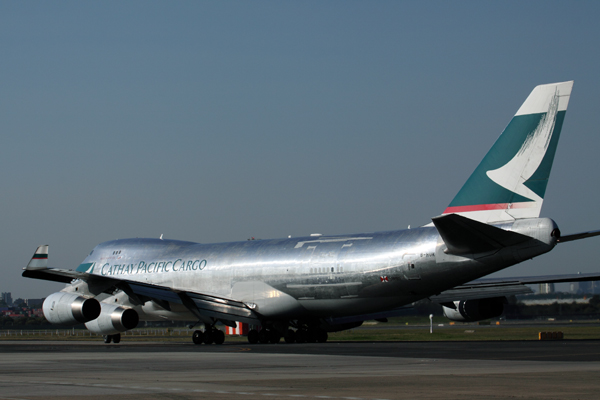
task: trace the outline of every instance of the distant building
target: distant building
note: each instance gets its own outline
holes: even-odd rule
[[[18,306],[23,307],[21,306],[25,305],[25,300],[21,299],[23,298],[18,298],[13,302],[13,306]]]
[[[571,282],[569,285],[569,292],[575,294],[577,293],[578,289],[578,283],[574,282]]]
[[[10,292],[2,292],[2,300],[9,306],[13,305],[12,296]]]
[[[571,293],[580,294],[589,294],[593,295],[600,294],[600,281],[586,281],[582,282],[574,282],[570,284],[570,289]]]
[[[553,283],[543,283],[539,284],[539,293],[542,294],[550,294],[555,292],[555,288]]]
[[[46,299],[42,298],[40,299],[25,299],[25,304],[30,308],[39,308],[42,306],[43,302]]]

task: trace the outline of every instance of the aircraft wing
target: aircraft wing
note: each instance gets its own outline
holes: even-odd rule
[[[91,286],[95,286],[105,293],[112,293],[118,289],[126,293],[134,303],[141,305],[148,301],[153,301],[164,308],[169,309],[168,302],[182,304],[199,319],[205,321],[211,318],[217,319],[230,326],[235,326],[235,321],[251,323],[257,323],[258,315],[245,303],[234,300],[191,291],[182,290],[154,284],[143,283],[125,279],[116,279],[78,271],[52,268],[47,268],[48,246],[39,246],[29,264],[24,270],[22,276],[32,278],[67,283],[77,279],[85,281]]]
[[[586,273],[584,274],[569,274],[521,277],[503,278],[488,278],[475,280],[445,291],[437,295],[430,297],[430,300],[439,303],[443,303],[462,300],[470,300],[524,294],[528,294],[534,292],[527,285],[531,284],[548,283],[557,283],[587,281],[593,281],[600,280],[600,273]]]

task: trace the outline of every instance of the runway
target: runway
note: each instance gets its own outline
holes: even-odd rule
[[[99,342],[62,342],[0,341],[0,399],[103,399],[108,397],[122,399],[250,399],[254,398],[291,399],[463,399],[467,397],[494,399],[571,399],[596,398],[600,392],[600,340],[542,342],[528,341],[494,342],[396,342],[358,343],[334,342],[322,344],[268,345],[226,344],[219,346],[195,346],[186,342],[177,343],[123,342],[117,345],[105,345]]]

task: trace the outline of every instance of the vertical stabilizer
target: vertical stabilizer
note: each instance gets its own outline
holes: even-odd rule
[[[444,212],[444,214],[459,214],[475,220],[487,223],[509,221],[517,219],[539,217],[548,180],[572,88],[573,81],[542,85],[535,87],[493,146]]]

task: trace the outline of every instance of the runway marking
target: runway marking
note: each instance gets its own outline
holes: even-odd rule
[[[112,384],[73,383],[67,382],[45,381],[18,381],[0,380],[1,383],[22,384],[53,385],[66,386],[100,387],[112,389],[137,390],[162,391],[177,391],[203,393],[226,394],[234,394],[250,396],[254,396],[258,393],[250,392],[234,392],[218,390],[193,389],[177,388],[143,387]],[[296,398],[302,398],[300,397],[319,399],[334,399],[357,400],[389,400],[387,399],[373,399],[354,397],[339,397],[323,395],[283,394],[285,393],[259,393],[263,396],[272,396]],[[4,397],[0,396],[0,400],[28,400],[26,399]]]

